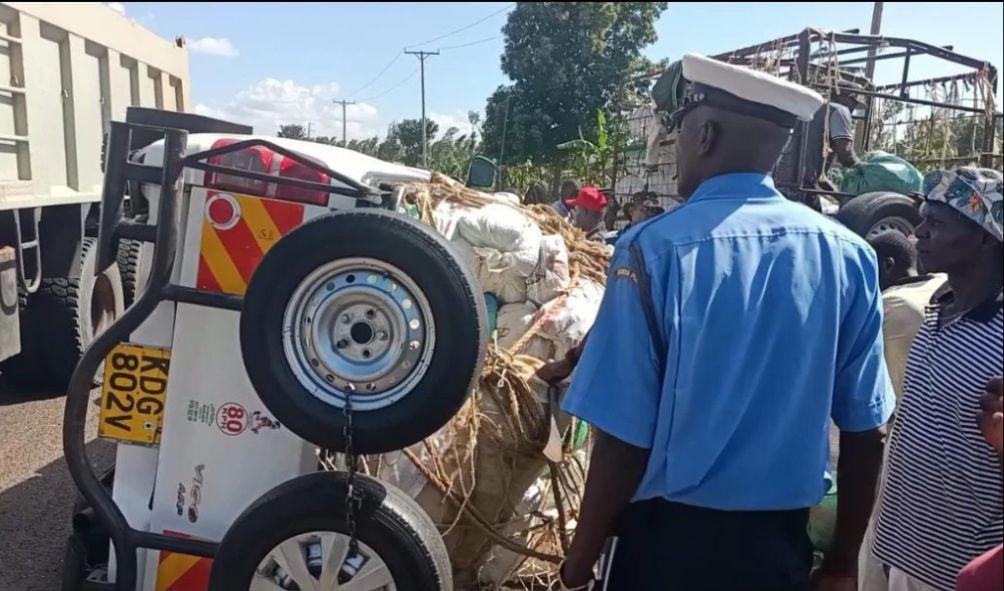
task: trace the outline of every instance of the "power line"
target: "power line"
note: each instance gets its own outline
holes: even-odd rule
[[[469,29],[490,19],[502,13],[513,9],[515,5],[511,4],[478,20],[462,27],[431,39],[421,43],[405,46],[405,49],[417,47],[446,38]],[[394,55],[392,59],[375,75],[367,82],[345,96],[354,96],[371,85],[383,76],[397,61],[405,52],[403,51]],[[487,39],[472,43],[449,47],[444,49],[454,49],[487,41]],[[362,100],[373,100],[371,98]]]
[[[419,47],[451,36],[469,29],[490,19],[504,12],[512,10],[515,7],[511,4],[480,19],[462,27],[439,36],[433,38],[423,42],[406,46],[406,49],[409,48]]]
[[[412,78],[419,72],[419,68],[415,68],[409,75],[385,90],[373,96],[358,100],[357,102],[369,102],[380,98],[388,94],[392,91],[395,90]]]
[[[440,51],[447,51],[456,49],[463,48],[487,42],[498,39],[504,37],[501,34],[490,37],[466,43],[457,45],[442,47],[441,46]]]
[[[404,53],[397,53],[376,75],[367,82],[350,93],[349,96],[357,94],[364,89],[368,87],[377,80],[390,69],[403,54]]]

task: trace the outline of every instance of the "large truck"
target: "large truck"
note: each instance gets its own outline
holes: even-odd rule
[[[122,241],[117,264],[95,275],[97,226],[102,182],[103,138],[110,121],[126,119],[127,109],[140,107],[183,112],[189,105],[188,58],[183,39],[164,40],[104,3],[10,3],[0,3],[0,302],[0,373],[5,381],[16,386],[63,388],[85,346],[120,315],[134,294],[139,242]],[[143,203],[131,203],[131,215],[143,216]]]
[[[996,97],[998,69],[988,61],[959,54],[950,46],[943,47],[913,39],[806,28],[798,33],[710,56],[718,60],[762,70],[813,89],[828,98],[843,92],[857,97],[862,105],[854,112],[857,128],[855,147],[859,153],[881,150],[899,155],[921,170],[959,165],[975,165],[999,169],[1001,165],[1000,127],[1002,115]],[[822,108],[813,122],[798,125],[772,176],[779,189],[792,200],[814,205],[866,238],[893,229],[910,235],[921,219],[914,197],[891,190],[875,190],[861,194],[847,193],[818,185],[820,175],[825,172],[825,129],[828,107]],[[657,199],[667,210],[678,204],[675,134],[666,128],[665,118],[683,94],[687,84],[678,69],[654,73],[655,85],[664,89],[651,105],[639,106],[627,114],[626,121],[636,140],[623,155],[622,174],[616,179],[614,194],[620,202],[640,193]],[[868,65],[879,62],[877,72],[869,74]],[[948,74],[929,77],[933,67]],[[918,155],[918,148],[927,146],[926,154]]]

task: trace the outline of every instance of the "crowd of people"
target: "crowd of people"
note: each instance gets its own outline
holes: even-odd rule
[[[548,381],[571,379],[562,409],[592,424],[596,437],[576,533],[559,573],[562,589],[774,591],[800,590],[921,591],[999,591],[1002,587],[1002,465],[1004,422],[1000,374],[1004,373],[1002,174],[998,171],[968,167],[932,172],[925,180],[921,223],[911,238],[895,232],[864,239],[832,220],[781,195],[770,176],[797,123],[811,121],[824,102],[813,90],[747,69],[688,54],[682,65],[691,90],[669,120],[677,132],[678,189],[686,204],[664,214],[642,195],[632,206],[630,227],[618,233],[604,299],[589,338],[565,358],[544,366],[538,374]],[[833,544],[816,563],[807,532],[809,513],[826,492],[830,421],[840,430],[837,514]],[[590,236],[600,239],[606,197],[594,187],[584,187],[554,205]]]

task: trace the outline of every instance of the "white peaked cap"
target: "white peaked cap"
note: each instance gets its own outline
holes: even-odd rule
[[[693,83],[698,83],[724,91],[746,101],[772,107],[791,114],[803,121],[811,121],[814,115],[824,102],[823,97],[813,90],[775,76],[745,67],[729,64],[697,54],[685,54],[682,61],[683,77]]]

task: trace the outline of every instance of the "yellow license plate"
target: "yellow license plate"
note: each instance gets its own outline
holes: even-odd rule
[[[120,344],[106,356],[98,430],[99,437],[125,442],[155,446],[160,441],[170,359],[170,350],[126,344]]]

